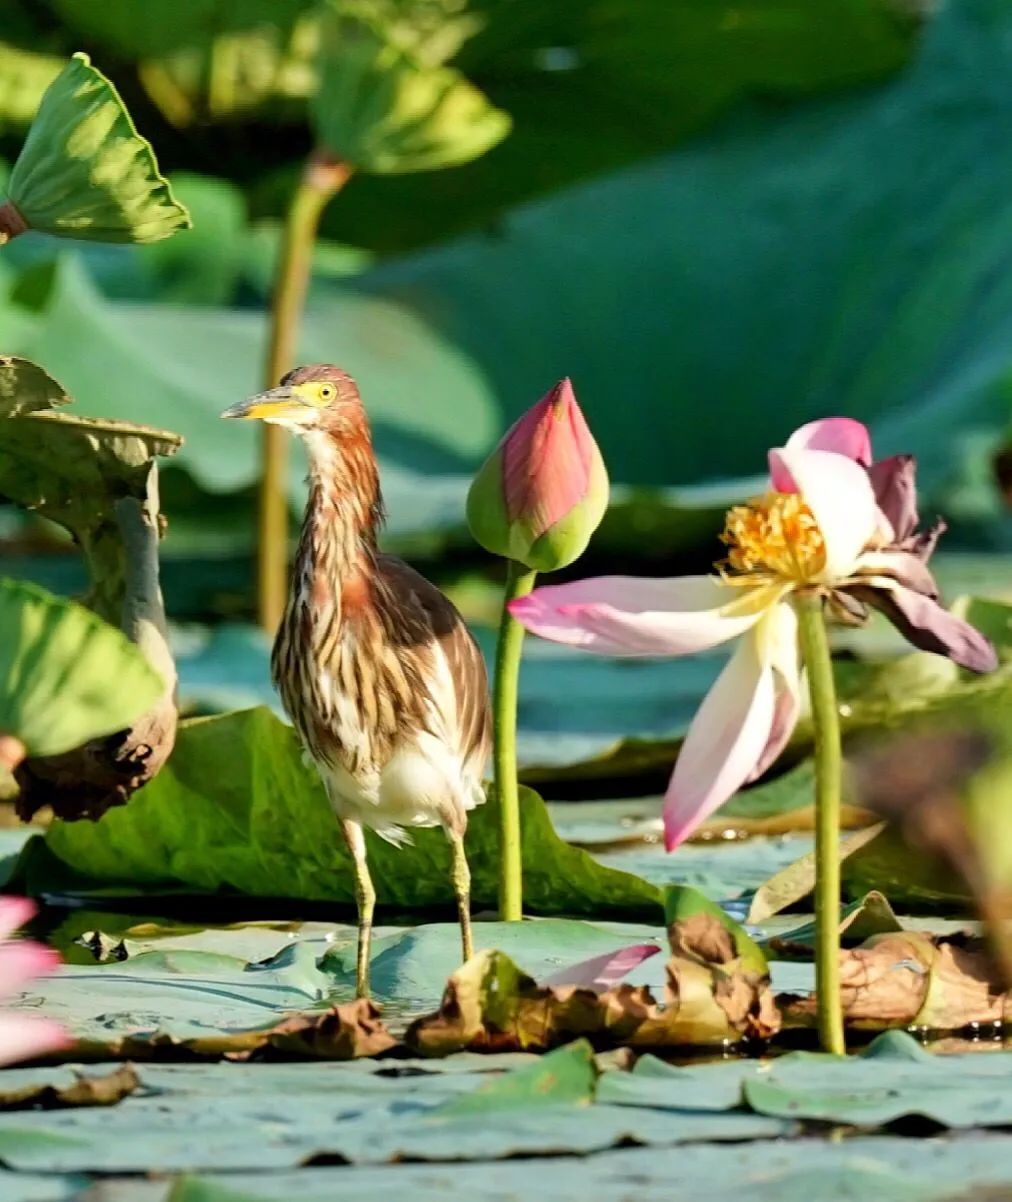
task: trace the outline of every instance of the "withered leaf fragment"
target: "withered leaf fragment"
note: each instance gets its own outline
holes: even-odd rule
[[[359,998],[352,1002],[336,1005],[324,1012],[309,1012],[289,1015],[272,1028],[262,1032],[263,1040],[257,1047],[231,1058],[240,1059],[260,1059],[277,1052],[287,1057],[296,1056],[332,1060],[347,1060],[378,1055],[391,1049],[397,1042],[381,1019],[379,1009],[369,999]]]
[[[859,947],[841,952],[841,997],[846,1025],[854,1029],[874,1031],[897,1027],[916,1027],[936,1031],[957,1031],[972,1024],[989,1025],[1012,1022],[1012,991],[1005,991],[998,982],[993,960],[979,938],[935,937],[919,932],[902,932],[874,936]],[[786,1027],[810,1026],[815,1022],[815,996],[802,999],[782,995],[779,999]]]
[[[418,1054],[438,1056],[464,1049],[475,1051],[543,1051],[584,1036],[596,1047],[668,1048],[705,1046],[769,1037],[778,1030],[780,1021],[769,986],[769,974],[744,960],[729,930],[710,914],[695,914],[672,924],[669,932],[673,954],[668,963],[664,1003],[659,1003],[648,987],[623,984],[600,992],[587,987],[539,985],[501,951],[482,951],[449,978],[439,1011],[414,1021],[404,1040]]]
[[[133,1065],[126,1063],[105,1074],[91,1075],[75,1072],[73,1082],[67,1086],[45,1081],[8,1088],[0,1087],[0,1110],[47,1109],[113,1105],[138,1089],[142,1083]]]
[[[88,1038],[78,1042],[70,1054],[77,1060],[106,1060],[111,1057],[141,1061],[233,1060],[314,1058],[339,1061],[379,1055],[396,1046],[397,1042],[382,1021],[377,1007],[367,999],[358,999],[326,1010],[288,1014],[273,1025],[185,1038],[160,1030],[137,1031],[108,1041]]]

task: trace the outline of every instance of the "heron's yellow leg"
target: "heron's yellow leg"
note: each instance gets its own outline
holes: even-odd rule
[[[448,833],[452,855],[452,881],[455,895],[457,900],[462,944],[462,958],[465,963],[473,956],[473,944],[470,911],[470,890],[471,878],[462,835]]]
[[[358,910],[358,920],[359,924],[356,966],[356,997],[370,997],[369,971],[373,917],[376,896],[368,866],[363,828],[359,822],[349,819],[341,819],[342,830],[352,856],[355,878],[355,893]]]

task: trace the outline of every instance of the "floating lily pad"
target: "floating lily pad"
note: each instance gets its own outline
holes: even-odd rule
[[[181,726],[171,760],[158,777],[132,798],[130,805],[108,813],[97,823],[55,823],[46,836],[49,850],[75,873],[90,878],[92,887],[120,885],[206,892],[228,889],[262,897],[288,896],[354,903],[354,889],[349,857],[314,767],[305,764],[294,732],[266,710],[250,710],[215,718],[193,720]],[[541,798],[525,789],[522,800],[526,903],[531,912],[622,917],[651,916],[660,914],[660,895],[655,887],[629,874],[600,866],[588,853],[566,846],[553,831]],[[447,906],[452,900],[449,845],[439,830],[419,830],[410,848],[398,849],[371,835],[368,839],[371,868],[381,903],[403,907]],[[495,905],[498,878],[497,817],[494,800],[472,813],[467,845],[473,874],[472,895],[476,908]],[[226,775],[219,770],[225,760],[231,767]],[[36,876],[32,887],[46,887]]]

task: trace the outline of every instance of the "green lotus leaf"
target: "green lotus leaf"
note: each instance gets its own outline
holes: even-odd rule
[[[508,115],[492,106],[485,96],[453,68],[424,65],[368,21],[333,14],[325,27],[320,86],[311,106],[318,137],[326,147],[363,173],[394,174],[429,170],[465,163],[483,154],[505,137],[512,125]]]
[[[124,729],[160,699],[166,684],[144,655],[125,635],[77,603],[64,600],[26,582],[0,580],[0,628],[5,632],[0,644],[0,731],[21,740],[30,756],[58,755],[93,739]]]
[[[29,228],[60,236],[96,241],[148,243],[158,241],[191,224],[188,212],[175,199],[168,183],[159,172],[152,148],[138,133],[113,84],[82,54],[76,54],[47,90],[9,180],[7,197]]]
[[[70,398],[59,383],[41,368],[28,360],[12,356],[0,356],[0,418],[15,417],[32,412],[48,410],[70,403]]]

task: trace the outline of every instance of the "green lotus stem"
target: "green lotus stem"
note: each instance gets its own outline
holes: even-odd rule
[[[325,207],[351,176],[351,167],[323,150],[316,150],[307,161],[286,215],[271,304],[269,345],[265,375],[266,388],[277,386],[282,376],[295,366],[298,331],[311,273],[312,255],[319,221]],[[287,497],[287,444],[283,428],[265,424],[262,432],[261,475],[259,493],[257,599],[259,624],[272,634],[282,617],[287,589],[288,502]]]
[[[499,919],[512,922],[522,920],[523,896],[521,833],[517,772],[516,738],[519,667],[525,632],[523,626],[512,617],[508,608],[510,602],[531,592],[538,572],[512,560],[508,560],[503,611],[498,637],[493,690],[494,768],[495,790],[499,805]]]
[[[824,618],[822,597],[815,591],[797,594],[795,605],[798,616],[801,649],[807,671],[814,730],[816,832],[815,848],[816,866],[815,891],[817,1020],[821,1045],[825,1052],[842,1055],[846,1052],[841,1002],[839,917],[840,911],[840,858],[839,845],[842,765],[841,736],[831,657]]]

